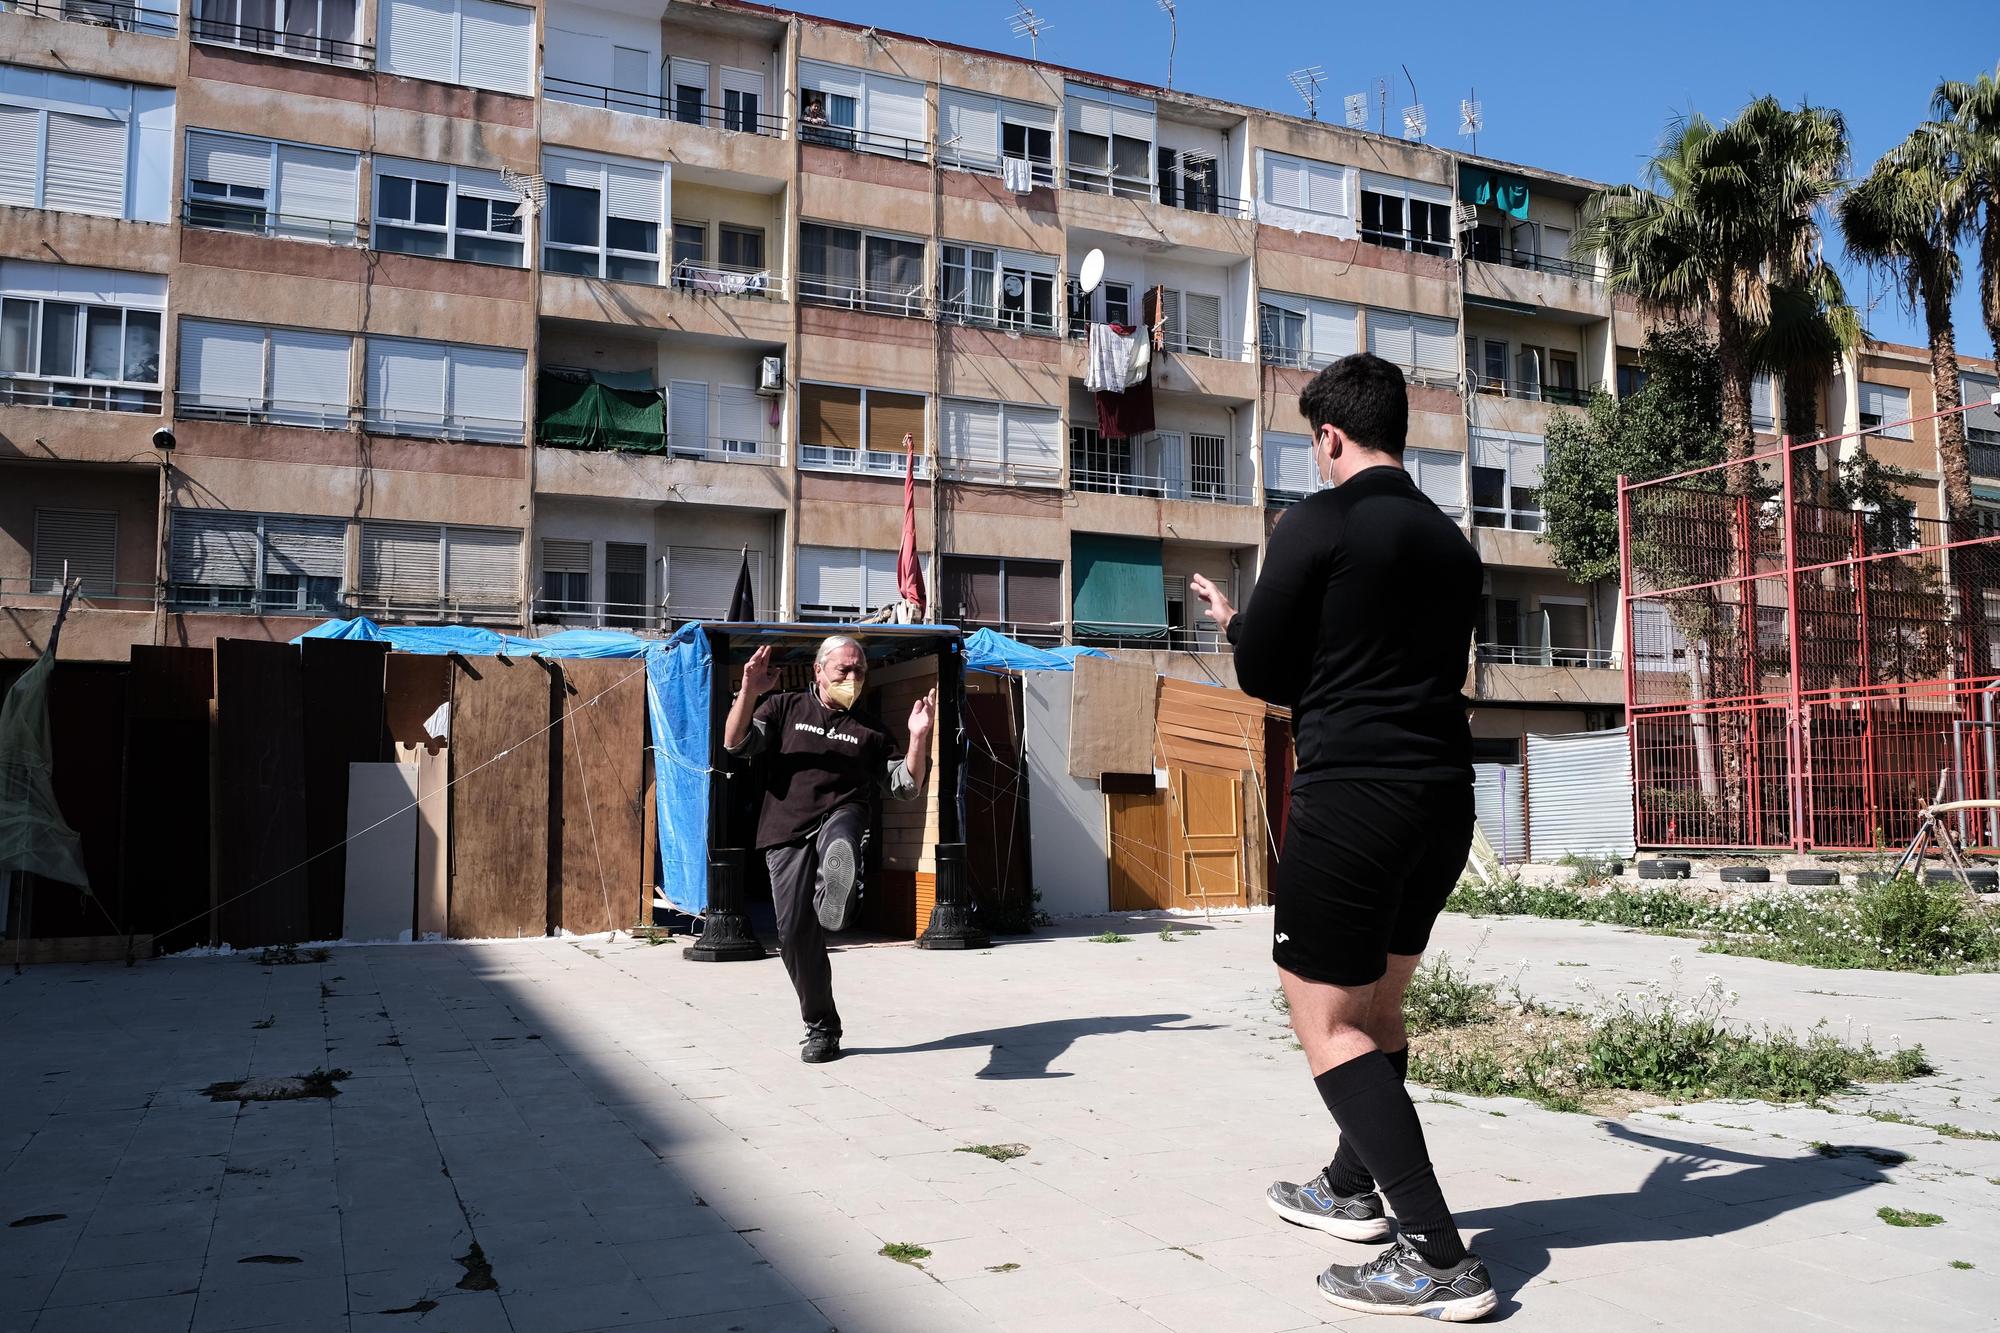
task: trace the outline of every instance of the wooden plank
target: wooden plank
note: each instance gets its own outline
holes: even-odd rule
[[[643,873],[646,748],[646,703],[643,665],[627,660],[567,660],[560,663],[566,712],[555,733],[560,757],[556,814],[562,842],[558,876],[552,886],[551,921],[562,929],[580,934],[629,929],[648,916],[647,899],[637,896]]]
[[[0,947],[0,960],[10,965],[17,961],[23,965],[116,962],[144,959],[151,956],[155,946],[153,937],[147,933],[132,936],[114,935],[52,937],[26,940],[10,940]],[[40,920],[42,904],[38,893],[34,916]]]
[[[307,899],[302,677],[299,650],[289,644],[223,638],[216,643],[216,686],[219,841],[216,849],[218,925],[220,940],[239,948],[305,941],[308,930]]]
[[[454,938],[506,938],[547,934],[549,899],[551,670],[530,659],[452,658],[450,832],[451,871],[448,906],[448,934]]]
[[[384,680],[387,643],[308,638],[300,646],[304,715],[305,833],[310,861],[307,866],[308,933],[314,939],[340,938],[344,933],[350,764],[384,761]]]
[[[49,684],[47,704],[55,801],[65,822],[77,833],[91,892],[61,881],[29,876],[35,888],[32,934],[53,938],[132,930],[138,927],[126,920],[120,893],[124,857],[121,836],[121,780],[126,684],[123,666],[63,662],[57,665]]]
[[[424,722],[451,697],[452,662],[450,658],[437,655],[390,653],[384,665],[384,725],[393,741],[402,744],[421,744],[427,741]]]
[[[207,940],[210,897],[210,703],[214,690],[214,652],[207,648],[139,646],[131,650],[122,784],[124,817],[122,839],[129,852],[121,865],[125,927],[152,932],[158,950],[172,954]]]

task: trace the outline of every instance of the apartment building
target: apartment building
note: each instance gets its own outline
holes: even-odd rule
[[[724,0],[188,0],[6,0],[0,37],[0,660],[38,651],[65,574],[84,583],[61,650],[75,661],[123,661],[131,645],[290,636],[330,614],[538,629],[598,625],[652,632],[723,614],[746,552],[764,614],[832,622],[862,616],[893,600],[905,433],[920,441],[919,532],[938,618],[1149,654],[1173,675],[1230,679],[1186,587],[1195,572],[1248,595],[1271,524],[1315,483],[1296,394],[1319,366],[1362,347],[1404,366],[1412,389],[1411,467],[1425,491],[1466,524],[1491,570],[1471,685],[1484,758],[1515,759],[1521,733],[1603,726],[1617,715],[1613,592],[1565,580],[1539,544],[1541,443],[1550,415],[1627,381],[1645,326],[1570,249],[1591,182],[1048,65]],[[1083,338],[1090,322],[1159,322],[1153,431],[1108,439],[1086,388]],[[1839,402],[1851,417],[1924,392],[1917,364],[1890,348]],[[1086,295],[1074,277],[1091,250],[1105,255],[1104,282]]]

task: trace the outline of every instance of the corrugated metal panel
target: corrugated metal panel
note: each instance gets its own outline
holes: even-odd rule
[[[1527,860],[1529,842],[1521,765],[1477,764],[1474,768],[1475,810],[1479,824],[1503,861],[1517,862]]]
[[[1552,861],[1564,855],[1632,855],[1635,847],[1630,749],[1625,728],[1563,735],[1528,735],[1527,742],[1531,850],[1539,861]]]

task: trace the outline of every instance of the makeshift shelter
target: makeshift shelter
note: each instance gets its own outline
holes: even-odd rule
[[[587,378],[544,373],[537,385],[537,439],[542,444],[581,450],[614,450],[657,453],[667,451],[668,441],[663,401],[659,388],[615,383],[612,377],[594,373]]]

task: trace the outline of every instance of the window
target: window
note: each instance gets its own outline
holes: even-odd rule
[[[1130,302],[1131,289],[1129,283],[1101,283],[1104,322],[1128,326],[1133,324]]]
[[[117,513],[110,511],[36,508],[35,512],[29,591],[34,594],[60,596],[69,580],[79,581],[82,597],[111,598],[117,594]]]
[[[374,164],[375,199],[372,238],[376,250],[519,268],[525,264],[523,201],[498,173],[467,167],[378,157]]]
[[[326,616],[340,613],[344,602],[347,521],[341,519],[174,508],[169,515],[169,604],[176,610],[268,615]]]
[[[1262,203],[1271,209],[1307,215],[1320,220],[1352,218],[1352,209],[1349,199],[1349,169],[1338,165],[1264,151],[1260,153]]]
[[[1910,422],[1910,395],[1907,389],[1863,382],[1860,386],[1859,421],[1862,430],[1878,430],[1884,438],[1913,439]]]
[[[932,614],[967,628],[991,627],[1030,643],[1054,643],[1060,640],[1062,625],[1061,598],[1061,563],[1055,562],[954,555],[944,555]]]
[[[852,621],[901,600],[897,571],[898,551],[800,545],[797,555],[797,610],[799,620],[809,623]],[[931,587],[929,557],[921,560],[927,589]]]
[[[1221,335],[1221,296],[1210,293],[1183,292],[1169,287],[1158,290],[1159,312],[1163,318],[1163,342],[1166,350],[1208,357],[1234,356],[1234,352],[1224,344]]]
[[[953,398],[942,401],[941,458],[949,475],[972,479],[1013,481],[1024,484],[1054,484],[1061,474],[1061,413],[1054,408]]]
[[[657,284],[662,280],[662,232],[667,208],[668,180],[664,166],[548,152],[543,159],[548,192],[542,265],[547,271],[613,280]]]
[[[377,433],[500,443],[520,443],[523,437],[525,352],[515,350],[370,336],[366,348],[365,427]]]
[[[1021,252],[948,243],[941,246],[942,263],[941,288],[944,315],[962,322],[1049,334],[1055,333],[1054,294],[1056,264],[1053,258]]]
[[[1547,376],[1544,387],[1545,394],[1549,401],[1578,406],[1582,400],[1579,384],[1577,355],[1572,352],[1551,348],[1547,354]]]
[[[1456,386],[1459,333],[1457,323],[1446,318],[1370,308],[1367,315],[1367,350],[1402,368],[1414,382]]]
[[[1163,204],[1187,210],[1214,214],[1220,211],[1221,199],[1219,191],[1220,173],[1215,152],[1162,146],[1157,151],[1159,198]]]
[[[1227,438],[1222,435],[1191,433],[1189,437],[1190,457],[1190,497],[1198,500],[1233,501],[1230,455]]]
[[[707,224],[703,222],[677,221],[673,223],[673,257],[677,282],[683,273],[683,266],[698,268],[705,264],[707,245]]]
[[[767,129],[761,109],[767,81],[761,72],[725,67],[721,70],[723,127],[733,132],[766,133]]]
[[[1312,437],[1306,434],[1265,430],[1263,436],[1264,479],[1267,502],[1276,505],[1292,503],[1319,489],[1320,483],[1312,445]]]
[[[197,40],[344,64],[365,64],[369,50],[357,40],[358,0],[197,0],[191,35]]]
[[[1471,469],[1473,525],[1536,532],[1543,530],[1539,491],[1545,446],[1539,438],[1496,432],[1475,432],[1472,438]]]
[[[798,74],[802,112],[800,136],[806,143],[918,160],[928,159],[927,129],[928,113],[923,84],[842,66],[801,61]]]
[[[542,79],[544,94],[551,99],[625,113],[656,116],[664,114],[661,100],[656,94],[657,30],[578,7],[552,12],[545,21]]]
[[[1348,304],[1267,292],[1260,304],[1260,351],[1266,364],[1315,370],[1358,350],[1359,324],[1357,307]]]
[[[925,400],[921,395],[858,387],[809,384],[800,386],[800,466],[824,470],[845,470],[900,474],[904,467],[903,435],[912,435],[916,443],[916,473],[926,475],[923,449]]]
[[[648,604],[648,567],[646,544],[607,541],[605,545],[605,582],[606,624],[614,627],[643,628],[651,623],[651,610]]]
[[[542,543],[540,602],[537,608],[537,619],[548,618],[561,623],[587,624],[591,621],[590,582],[592,567],[592,543],[588,540],[545,538]]]
[[[1453,210],[1449,185],[1412,181],[1363,170],[1361,174],[1361,236],[1364,241],[1391,249],[1406,249],[1437,256],[1449,256],[1452,250]]]
[[[1199,493],[1192,484],[1186,434],[1173,430],[1158,430],[1145,435],[1123,439],[1106,439],[1093,427],[1075,426],[1070,429],[1071,483],[1077,491],[1180,500],[1194,499],[1231,499],[1226,492],[1220,495]],[[1227,446],[1218,436],[1200,437],[1217,442],[1214,447],[1226,454]]]
[[[161,407],[159,359],[166,280],[159,276],[27,261],[0,260],[0,403],[135,412],[157,412]]]
[[[384,72],[526,96],[533,94],[535,62],[535,12],[532,8],[486,0],[382,0],[378,28],[378,65]]]
[[[1753,428],[1762,431],[1769,431],[1774,428],[1776,420],[1775,402],[1776,388],[1774,377],[1769,372],[1758,372],[1752,378],[1750,403]]]
[[[2000,392],[2000,382],[1991,377],[1962,372],[1960,382],[1961,403],[1968,405],[1964,418],[1968,440],[1975,450],[1973,471],[1981,475],[2000,476],[1993,451],[2000,446],[2000,402],[1995,402],[1995,395]]]
[[[187,134],[186,222],[193,226],[347,244],[356,237],[359,160],[358,153],[192,129]]]
[[[1631,398],[1643,389],[1647,376],[1643,367],[1636,363],[1620,361],[1616,368],[1616,388],[1618,397],[1622,400]]]
[[[666,615],[676,625],[693,620],[725,620],[730,615],[734,594],[746,555],[739,547],[713,548],[678,546],[667,549],[665,562]],[[753,548],[747,552],[754,603],[761,609],[769,607],[765,590],[765,553]]]
[[[770,400],[759,396],[751,386],[674,378],[667,386],[669,450],[675,457],[708,459],[716,461],[774,461],[777,453],[771,443]]]
[[[1420,490],[1434,502],[1443,513],[1455,519],[1462,518],[1464,511],[1464,455],[1445,451],[1412,448],[1405,451],[1404,465]]]
[[[992,175],[1005,175],[1003,163],[1008,159],[1025,162],[1032,185],[1053,185],[1053,148],[1054,110],[943,86],[939,94],[941,164],[949,168]]]
[[[800,224],[801,260],[800,297],[807,302],[905,316],[920,316],[924,311],[924,246],[922,241],[812,223]]]
[[[380,612],[510,619],[520,615],[521,535],[518,530],[364,521],[360,533],[360,585],[356,599],[363,613]]]
[[[705,62],[673,57],[669,63],[671,94],[671,118],[680,123],[699,125],[705,124],[709,81],[709,65]]]
[[[349,417],[352,338],[346,334],[182,319],[180,325],[176,414],[186,418],[209,418],[333,429],[346,427]]]
[[[764,253],[765,235],[762,230],[743,227],[725,223],[718,226],[718,257],[720,266],[726,271],[741,273],[762,273],[765,269]]]
[[[163,223],[169,220],[170,166],[173,157],[174,91],[64,73],[0,64],[0,204]]]
[[[1067,185],[1070,189],[1148,199],[1155,197],[1155,104],[1150,101],[1071,81],[1065,85],[1064,107],[1068,154]]]

